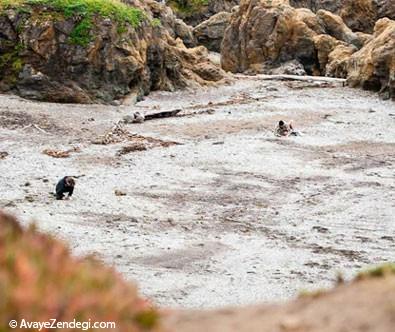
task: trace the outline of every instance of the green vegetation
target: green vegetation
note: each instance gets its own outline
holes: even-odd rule
[[[76,25],[70,35],[70,42],[77,45],[86,46],[91,40],[90,32],[92,27],[92,23],[90,18],[85,18],[77,25]]]
[[[23,66],[23,61],[20,56],[20,54],[23,49],[23,44],[18,44],[14,47],[12,47],[7,51],[0,55],[0,74],[5,78],[4,82],[9,84],[14,85],[17,79],[18,73],[22,70]]]
[[[71,317],[81,322],[86,322],[91,319],[98,322],[110,321],[115,323],[117,331],[147,332],[152,331],[161,332],[160,321],[160,315],[150,303],[144,299],[140,298],[135,287],[122,280],[120,276],[111,269],[104,266],[92,258],[73,258],[63,244],[49,236],[40,233],[33,227],[23,230],[14,219],[0,213],[0,288],[1,292],[0,307],[0,331],[9,331],[8,322],[11,318],[15,319],[28,317],[33,321],[39,321],[44,317],[59,317],[64,318]]]
[[[357,279],[362,279],[370,277],[381,277],[392,274],[395,274],[395,263],[387,263],[382,265],[374,267],[365,271],[360,272],[357,276]]]
[[[85,46],[91,41],[91,30],[93,26],[93,19],[95,15],[110,19],[117,23],[119,27],[117,31],[122,32],[126,31],[125,25],[129,24],[133,27],[137,28],[145,17],[143,11],[123,3],[119,0],[0,0],[0,12],[5,9],[12,8],[26,12],[29,6],[46,6],[55,11],[62,13],[65,18],[77,17],[81,20],[75,27],[71,34],[70,39],[71,43]]]
[[[152,19],[151,23],[152,27],[156,27],[161,26],[161,22],[160,19],[156,18],[155,18],[153,19]]]
[[[201,11],[204,7],[208,5],[209,0],[169,0],[168,3],[176,12],[187,15],[195,13]]]

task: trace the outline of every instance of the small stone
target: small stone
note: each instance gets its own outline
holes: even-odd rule
[[[116,196],[125,196],[128,194],[126,192],[119,190],[115,190],[115,192],[114,192]]]

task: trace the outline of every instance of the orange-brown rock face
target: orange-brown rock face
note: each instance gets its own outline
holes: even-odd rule
[[[321,9],[326,10],[341,16],[347,26],[354,31],[358,31],[372,33],[374,28],[375,22],[379,19],[385,17],[395,19],[395,2],[392,0],[290,0],[290,5],[296,8],[302,8],[300,7],[308,8],[315,12]]]
[[[243,0],[238,12],[233,14],[230,25],[226,30],[222,46],[222,65],[225,70],[236,72],[243,72],[248,70],[263,71],[291,60],[297,60],[303,65],[306,72],[313,75],[325,74],[326,58],[337,44],[353,45],[357,51],[363,44],[363,38],[351,31],[344,23],[341,18],[327,11],[321,10],[316,14],[307,9],[295,9],[289,6],[287,1],[278,0],[274,2],[266,0],[256,1]],[[319,36],[327,36],[330,45],[322,42],[323,38]]]
[[[394,97],[395,67],[395,21],[385,18],[378,21],[375,26],[373,35],[352,31],[343,21],[341,17],[325,10],[319,10],[315,13],[307,9],[290,7],[287,0],[243,0],[238,11],[232,15],[230,25],[226,31],[222,46],[222,66],[225,70],[235,72],[261,72],[272,73],[273,69],[291,61],[296,61],[302,65],[307,74],[332,76],[343,78],[348,78],[350,85],[379,91],[385,98]]]
[[[385,18],[378,21],[375,26],[373,37],[363,48],[351,56],[348,65],[348,81],[350,85],[378,91],[386,97],[395,99],[395,21]]]

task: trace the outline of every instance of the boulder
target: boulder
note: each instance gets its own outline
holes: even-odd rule
[[[373,38],[360,50],[351,55],[348,65],[348,82],[350,86],[357,87],[377,91],[385,98],[391,98],[395,100],[395,21],[386,18],[378,20],[374,29]]]
[[[221,12],[214,15],[194,28],[193,32],[199,44],[206,46],[210,51],[220,52],[222,40],[226,29],[230,22],[231,14],[227,12]]]

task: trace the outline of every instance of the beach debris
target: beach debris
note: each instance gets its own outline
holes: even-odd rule
[[[120,149],[117,153],[117,156],[119,156],[127,154],[133,152],[139,151],[143,151],[147,150],[147,146],[140,142],[136,142],[132,144],[124,147]]]
[[[124,122],[120,121],[113,125],[113,126],[108,132],[103,135],[99,136],[100,137],[95,140],[91,142],[94,144],[103,145],[107,145],[117,143],[119,143],[130,138],[131,134],[123,127],[123,123]]]
[[[70,157],[70,154],[74,152],[81,152],[81,149],[78,147],[73,147],[72,149],[61,151],[63,150],[47,149],[43,150],[43,154],[45,154],[54,158],[66,158]]]
[[[135,112],[131,115],[128,115],[124,116],[122,122],[125,124],[142,123],[145,121],[145,116],[139,112]]]
[[[126,196],[127,194],[127,193],[121,190],[116,190],[115,189],[114,194],[119,197],[120,196]]]
[[[295,136],[299,136],[300,134],[294,130],[292,122],[292,120],[288,125],[285,121],[281,120],[280,120],[277,125],[274,131],[275,136],[280,137]]]
[[[145,121],[162,118],[165,118],[177,116],[182,110],[183,109],[176,109],[174,110],[168,111],[164,111],[148,114],[145,115]]]
[[[124,147],[119,150],[116,155],[119,156],[132,152],[139,151],[144,151],[156,147],[168,147],[173,145],[177,145],[182,144],[174,141],[167,141],[159,139],[131,133],[124,128],[122,121],[118,121],[106,134],[99,136],[96,140],[92,141],[93,144],[106,145],[118,143],[125,142],[125,141],[132,142],[132,144]]]
[[[4,159],[10,154],[8,152],[4,151],[0,151],[0,160],[3,159]]]
[[[22,128],[22,130],[29,129],[27,128],[32,128],[36,129],[41,132],[45,134],[47,134],[49,133],[37,125],[35,124],[30,124]]]

